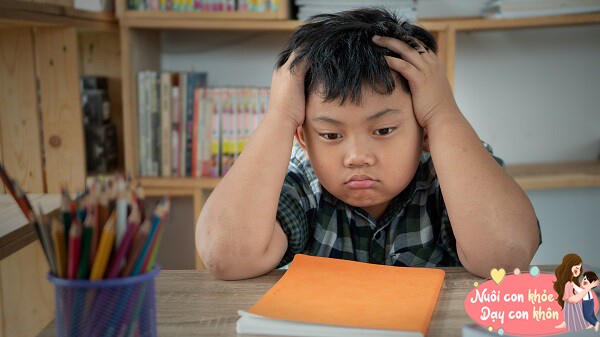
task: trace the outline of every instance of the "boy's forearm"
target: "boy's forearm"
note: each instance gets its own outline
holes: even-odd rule
[[[296,128],[293,122],[287,117],[267,112],[237,160],[208,198],[197,221],[196,238],[199,253],[206,264],[219,262],[221,267],[229,261],[246,261],[253,258],[261,250],[265,250],[273,233],[278,201],[290,158],[293,139]]]
[[[458,109],[430,122],[427,127],[430,151],[434,163],[448,213],[457,242],[457,248],[461,261],[466,268],[477,275],[487,277],[491,268],[523,268],[528,266],[538,246],[539,239],[535,212],[528,197],[511,176],[507,174],[484,147],[476,133]]]

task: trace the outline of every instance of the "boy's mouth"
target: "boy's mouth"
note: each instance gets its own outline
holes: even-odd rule
[[[367,175],[363,174],[357,174],[353,175],[345,182],[348,183],[352,181],[359,181],[370,180],[374,180],[373,178]]]
[[[355,189],[359,189],[370,188],[374,186],[377,182],[377,181],[370,177],[370,176],[362,174],[355,174],[348,179],[345,184],[349,187]]]
[[[357,180],[346,183],[346,185],[352,189],[364,189],[373,187],[377,182],[373,180]]]

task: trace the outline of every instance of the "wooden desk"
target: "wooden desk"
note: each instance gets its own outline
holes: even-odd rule
[[[167,270],[161,272],[157,279],[157,323],[159,336],[237,336],[235,326],[238,319],[237,309],[247,310],[265,294],[279,279],[286,271],[276,270],[257,278],[239,281],[221,281],[214,278],[205,270],[193,271],[175,271]],[[428,336],[460,336],[462,325],[473,323],[464,310],[463,303],[474,282],[482,282],[482,279],[471,274],[462,268],[443,268],[446,272],[442,288],[433,316],[429,330]],[[52,322],[40,333],[39,337],[56,336],[54,322]]]
[[[37,240],[37,235],[34,229],[22,212],[10,194],[0,194],[0,261]],[[60,208],[61,202],[61,198],[60,194],[28,194],[28,198],[34,208],[37,210],[40,205],[45,215],[56,211]]]

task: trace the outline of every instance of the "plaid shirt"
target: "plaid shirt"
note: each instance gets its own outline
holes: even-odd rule
[[[392,199],[379,222],[363,209],[349,205],[338,199],[321,186],[310,163],[301,148],[295,140],[278,205],[276,216],[288,238],[288,248],[277,269],[291,263],[294,255],[299,253],[386,265],[436,267],[445,266],[461,266],[456,249],[456,242],[431,157],[428,153],[423,152],[415,175],[407,187],[402,192]],[[494,156],[497,162],[504,168],[504,162],[499,158]],[[488,144],[483,144],[493,156],[493,150]]]

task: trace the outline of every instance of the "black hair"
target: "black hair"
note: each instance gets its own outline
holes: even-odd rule
[[[289,69],[292,73],[297,62],[303,59],[307,61],[309,68],[305,76],[304,87],[306,99],[312,93],[319,91],[324,101],[329,102],[341,98],[340,106],[349,98],[354,104],[360,104],[362,85],[369,84],[377,94],[390,95],[395,89],[394,76],[397,76],[404,91],[409,92],[408,80],[388,67],[384,55],[401,58],[399,55],[383,47],[378,46],[371,41],[374,35],[393,37],[405,42],[417,49],[419,45],[416,40],[420,41],[426,49],[437,52],[437,46],[433,35],[423,28],[398,19],[397,15],[381,7],[365,7],[332,14],[321,14],[310,17],[306,22],[295,30],[276,62],[276,67],[281,68],[293,52],[297,56],[291,61]]]
[[[583,274],[583,277],[586,277],[589,282],[591,283],[597,280],[598,280],[598,276],[592,271],[588,271]]]

